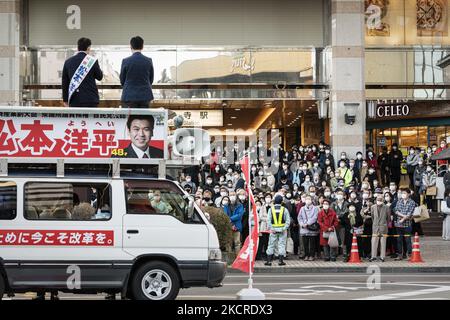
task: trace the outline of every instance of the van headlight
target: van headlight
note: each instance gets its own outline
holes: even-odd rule
[[[221,261],[222,259],[222,254],[220,249],[210,249],[209,252],[209,260],[214,261]]]

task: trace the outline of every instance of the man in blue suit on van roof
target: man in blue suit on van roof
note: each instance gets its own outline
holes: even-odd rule
[[[152,59],[143,55],[142,52],[144,44],[143,38],[136,36],[131,39],[130,42],[131,49],[133,53],[130,57],[123,59],[121,68],[120,81],[123,88],[121,99],[122,105],[123,107],[134,108],[148,108],[150,103],[154,98],[151,86],[154,80],[154,71]]]

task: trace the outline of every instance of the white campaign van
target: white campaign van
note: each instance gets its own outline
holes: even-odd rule
[[[66,174],[60,177],[42,174],[19,173],[0,176],[0,295],[28,292],[59,291],[77,293],[121,293],[122,297],[153,300],[175,299],[180,289],[194,286],[219,287],[226,274],[226,264],[222,262],[217,233],[194,202],[176,182],[161,178],[111,177],[78,174]]]

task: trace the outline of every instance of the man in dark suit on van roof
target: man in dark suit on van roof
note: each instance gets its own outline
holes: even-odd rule
[[[77,43],[78,53],[74,56],[66,60],[63,67],[62,76],[62,91],[64,106],[69,107],[96,107],[99,103],[99,98],[98,89],[96,84],[96,80],[101,81],[103,78],[103,73],[99,65],[98,60],[94,63],[89,71],[73,92],[73,93],[69,98],[69,88],[75,73],[90,52],[91,46],[91,40],[87,38],[80,38]]]
[[[123,88],[121,99],[122,105],[123,107],[134,108],[148,108],[151,101],[154,99],[151,86],[154,79],[154,71],[152,59],[143,55],[142,52],[144,44],[144,41],[141,37],[137,36],[131,39],[130,42],[131,49],[133,53],[130,57],[123,59],[121,68],[120,81]]]

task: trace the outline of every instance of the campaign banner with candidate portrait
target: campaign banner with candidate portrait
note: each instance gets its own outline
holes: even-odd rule
[[[166,145],[167,137],[167,110],[161,109],[147,109],[143,110],[127,109],[57,108],[14,107],[0,107],[0,157],[11,158],[116,158],[139,159],[167,159]]]

